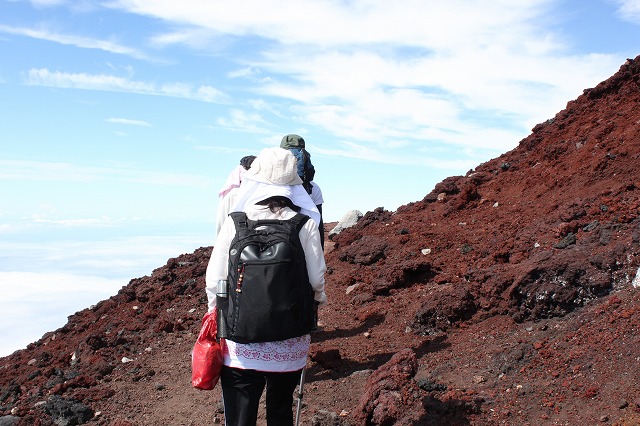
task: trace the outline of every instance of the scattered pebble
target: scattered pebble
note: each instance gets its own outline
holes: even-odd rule
[[[356,283],[355,284],[348,286],[346,290],[346,294],[349,294],[359,287],[359,285],[360,284]]]
[[[480,375],[476,375],[472,377],[474,378],[473,379],[474,383],[478,384],[483,383],[486,381],[485,377],[484,377]]]
[[[634,278],[632,282],[632,286],[635,288],[640,288],[640,267],[639,267]]]

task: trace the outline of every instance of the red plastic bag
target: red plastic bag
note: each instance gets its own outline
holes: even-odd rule
[[[223,362],[223,343],[216,341],[217,321],[217,310],[205,314],[202,320],[202,327],[199,335],[192,352],[192,383],[193,387],[204,390],[211,390],[215,388],[220,376],[220,372]]]

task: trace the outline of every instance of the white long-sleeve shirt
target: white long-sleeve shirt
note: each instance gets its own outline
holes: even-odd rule
[[[219,201],[216,212],[216,235],[218,235],[229,213],[234,206],[239,188],[236,187],[229,190],[226,194],[219,198]]]
[[[226,345],[227,349],[224,358],[224,365],[239,368],[263,371],[295,371],[304,367],[310,344],[310,334],[277,342],[270,342],[242,344],[227,340]],[[314,299],[322,305],[326,303],[326,295],[324,290],[326,265],[322,248],[317,224],[310,218],[300,230],[299,236],[305,254],[307,270],[309,277],[310,283],[315,293]],[[230,245],[236,233],[234,222],[229,216],[225,221],[219,233],[207,267],[206,276],[206,289],[209,311],[214,311],[216,304],[217,280],[226,280],[228,272],[228,254]],[[296,214],[292,209],[284,208],[276,213],[272,213],[267,206],[254,205],[245,211],[250,220],[269,219],[289,219]]]

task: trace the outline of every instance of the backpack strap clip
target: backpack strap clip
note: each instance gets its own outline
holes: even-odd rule
[[[297,213],[295,216],[290,219],[289,219],[294,226],[297,231],[300,232],[300,231],[304,225],[310,218],[310,217],[306,215],[301,213]]]
[[[248,222],[249,220],[245,212],[233,212],[228,215],[233,219],[236,229],[248,229]]]

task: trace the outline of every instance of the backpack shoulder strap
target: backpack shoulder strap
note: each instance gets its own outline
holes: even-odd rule
[[[237,230],[251,228],[250,224],[255,226],[273,224],[281,224],[287,221],[286,220],[272,219],[267,219],[255,221],[251,221],[247,216],[245,212],[231,212],[229,215],[233,220]],[[297,231],[299,233],[303,226],[311,218],[303,213],[298,213],[288,220]]]
[[[301,213],[297,213],[295,216],[290,219],[289,219],[292,223],[296,230],[299,232],[307,221],[311,218],[310,217]]]
[[[248,229],[248,222],[249,220],[245,212],[233,212],[228,215],[233,219],[236,229],[236,230],[243,229]]]

